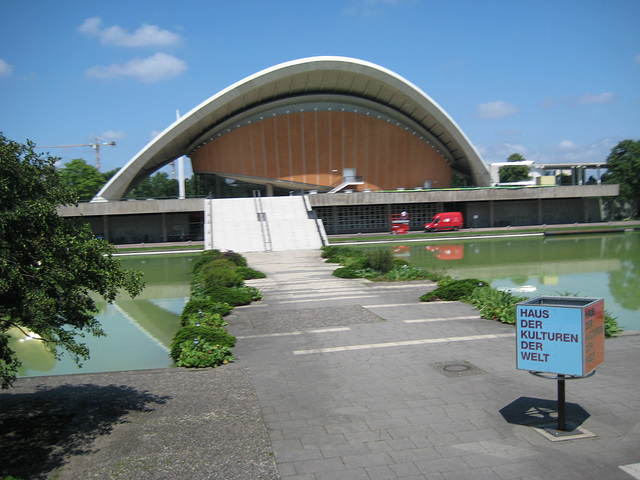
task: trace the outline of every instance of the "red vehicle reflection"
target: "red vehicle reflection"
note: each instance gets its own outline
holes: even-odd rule
[[[458,260],[464,258],[464,245],[431,245],[424,248],[431,252],[435,253],[436,258],[443,260]]]

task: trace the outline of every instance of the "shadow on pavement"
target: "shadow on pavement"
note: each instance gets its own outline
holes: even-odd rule
[[[123,385],[102,386],[86,384],[82,385],[64,385],[53,387],[41,387],[36,392],[15,394],[8,392],[0,394],[0,478],[10,475],[18,478],[43,479],[53,470],[61,466],[69,455],[79,455],[90,453],[93,440],[112,431],[114,425],[127,422],[125,415],[131,411],[148,412],[153,410],[150,405],[166,403],[169,397],[161,397]]]
[[[544,424],[550,424],[557,421],[557,400],[542,399],[529,397],[521,397],[503,408],[499,411],[508,423],[526,426],[532,426]],[[579,405],[574,403],[566,402],[566,415],[573,425],[580,426],[591,415]]]

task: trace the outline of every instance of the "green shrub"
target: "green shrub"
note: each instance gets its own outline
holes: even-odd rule
[[[390,271],[393,267],[393,260],[394,260],[392,251],[388,248],[379,248],[367,251],[366,256],[367,262],[369,267],[375,270],[379,271],[384,274]]]
[[[245,257],[238,253],[228,250],[230,251],[223,252],[222,257],[230,261],[239,267],[247,267],[247,261]]]
[[[359,270],[349,267],[340,267],[333,271],[332,274],[333,275],[340,278],[360,278],[358,272]]]
[[[366,263],[366,254],[364,250],[352,247],[336,246],[330,246],[326,247],[323,247],[323,257],[327,259],[326,263],[339,263],[345,266],[352,264],[359,259],[364,259],[365,263]],[[362,267],[366,267],[366,264],[363,264]]]
[[[427,271],[407,265],[398,265],[400,266],[395,266],[388,272],[383,277],[384,280],[393,281],[408,281],[422,279],[432,279],[432,274]]]
[[[365,256],[354,256],[352,257],[346,257],[342,259],[341,263],[344,267],[351,268],[355,270],[362,269],[370,268],[370,264]]]
[[[226,303],[232,306],[238,306],[247,305],[254,301],[262,299],[262,294],[258,289],[249,286],[235,287],[224,287],[216,285],[212,285],[203,289],[202,294],[210,300],[214,302]]]
[[[523,301],[527,297],[514,297],[511,293],[484,286],[476,288],[467,300],[479,310],[482,317],[491,320],[496,320],[508,324],[515,324],[516,320],[516,303]]]
[[[182,349],[181,345],[185,342],[191,342],[192,346],[195,338],[201,343],[205,342],[230,348],[235,345],[235,337],[227,333],[225,329],[205,326],[195,327],[197,326],[186,326],[179,329],[173,337],[170,348],[170,357],[176,362],[180,356]]]
[[[196,346],[192,340],[186,340],[179,345],[180,352],[176,362],[177,366],[192,368],[199,368],[214,367],[225,364],[233,360],[233,356],[229,348],[205,341],[200,343]]]
[[[265,274],[261,272],[245,266],[241,266],[236,269],[236,273],[238,274],[245,280],[264,278],[266,278]]]
[[[215,327],[223,327],[228,324],[219,313],[213,313],[206,311],[202,311],[197,313],[192,313],[188,315],[181,315],[181,326],[194,326],[199,325]]]
[[[195,288],[206,288],[210,285],[214,285],[226,287],[242,286],[244,281],[241,275],[236,272],[238,267],[232,262],[224,258],[220,258],[211,261],[200,268],[198,272],[194,277],[191,284]]]
[[[409,266],[409,262],[403,259],[394,258],[393,261],[393,265],[394,267],[401,266]]]
[[[213,314],[220,314],[222,317],[227,315],[232,311],[232,306],[227,303],[215,302],[209,299],[191,299],[186,304],[181,315],[181,322],[188,316],[194,314],[198,314],[199,311],[206,312]]]
[[[202,252],[193,264],[192,269],[192,274],[197,274],[202,267],[212,261],[217,259],[222,258],[222,254],[219,250],[213,249],[215,250],[209,250]]]
[[[617,322],[617,317],[614,317],[609,311],[605,310],[604,315],[605,337],[609,338],[617,336],[622,330],[619,326]]]
[[[438,288],[421,296],[420,300],[425,302],[441,300],[448,301],[455,301],[462,300],[469,296],[473,293],[474,289],[480,286],[488,285],[488,283],[477,279],[464,279],[462,280],[456,280]]]

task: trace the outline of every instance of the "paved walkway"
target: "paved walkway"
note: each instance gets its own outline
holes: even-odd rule
[[[267,273],[267,279],[250,281],[266,295],[264,301],[233,310],[228,329],[239,338],[233,351],[237,361],[222,368],[198,370],[172,369],[20,379],[13,390],[0,392],[0,478],[7,465],[24,465],[22,478],[215,479],[282,480],[421,479],[640,479],[640,334],[606,341],[606,362],[591,379],[567,382],[568,416],[588,438],[552,441],[529,424],[545,421],[554,425],[556,384],[515,369],[515,328],[481,319],[469,305],[455,302],[419,303],[418,296],[435,286],[426,281],[388,284],[335,278],[330,274],[335,265],[323,263],[317,251],[246,254],[251,266]]]
[[[567,382],[568,421],[581,422],[580,430],[595,437],[554,442],[527,424],[546,421],[555,427],[556,383],[515,369],[515,327],[481,319],[469,305],[461,303],[420,303],[417,298],[433,286],[426,282],[387,284],[336,278],[329,275],[335,265],[321,263],[316,252],[247,253],[249,264],[267,273],[267,278],[251,282],[264,292],[265,300],[236,310],[230,328],[239,340],[234,352],[240,364],[249,366],[282,480],[373,479],[633,479],[619,466],[640,463],[640,336],[628,336],[606,341],[606,362],[592,378]]]

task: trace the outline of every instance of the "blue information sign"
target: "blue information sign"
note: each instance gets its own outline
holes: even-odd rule
[[[569,299],[565,297],[541,297],[520,303],[516,307],[517,369],[566,375],[583,376],[602,363],[603,358],[604,328],[595,322],[602,320],[604,308],[602,300],[590,299]]]

